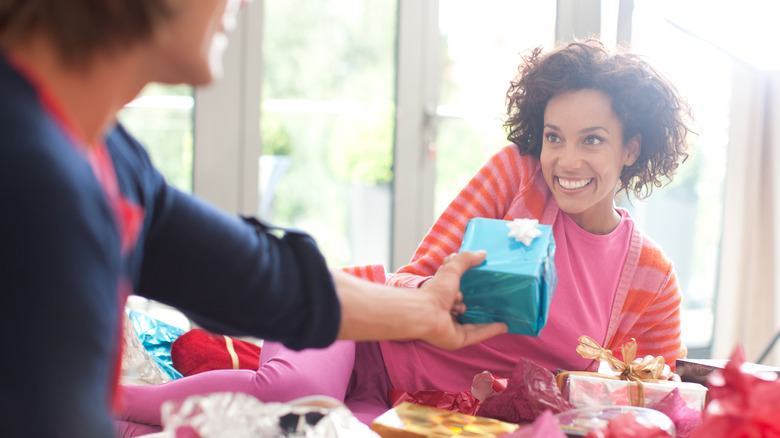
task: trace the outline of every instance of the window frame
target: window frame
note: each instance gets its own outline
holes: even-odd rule
[[[223,60],[224,71],[223,76],[207,87],[197,87],[194,92],[194,110],[193,193],[229,212],[247,214],[256,214],[259,203],[258,192],[259,158],[262,150],[259,131],[262,66],[262,37],[263,1],[256,1],[240,16],[237,28],[230,36],[231,40]]]

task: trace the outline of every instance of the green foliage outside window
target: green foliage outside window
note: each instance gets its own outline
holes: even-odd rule
[[[159,98],[160,106],[128,107],[120,111],[119,118],[123,125],[138,139],[148,152],[153,162],[169,183],[186,192],[192,192],[193,146],[193,122],[191,102],[192,88],[184,85],[172,86],[153,83],[147,86],[138,97],[142,99],[149,97]],[[171,105],[165,105],[166,97],[170,97]],[[190,106],[185,105],[181,102],[189,102]]]

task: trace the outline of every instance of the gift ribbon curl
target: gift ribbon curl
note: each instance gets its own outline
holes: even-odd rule
[[[607,363],[614,372],[619,373],[618,378],[629,381],[628,388],[629,403],[634,406],[644,406],[644,388],[643,381],[657,382],[661,376],[665,363],[663,356],[656,356],[651,359],[635,363],[637,344],[635,338],[620,347],[623,360],[616,358],[611,351],[600,346],[597,342],[587,335],[583,335],[578,338],[579,344],[576,348],[576,352],[585,359],[592,359]],[[632,386],[630,382],[636,382],[637,394],[632,397],[631,390]]]
[[[594,340],[587,335],[583,335],[578,338],[579,344],[575,351],[582,357],[586,359],[595,359],[607,363],[613,371],[620,374],[621,379],[626,380],[638,381],[659,380],[661,376],[665,363],[663,356],[656,356],[649,360],[633,364],[636,355],[637,345],[635,338],[621,346],[622,361],[613,356],[612,351],[606,349],[602,347]]]

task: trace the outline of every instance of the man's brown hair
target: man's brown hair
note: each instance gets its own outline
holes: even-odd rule
[[[43,32],[56,44],[64,60],[69,63],[79,63],[102,51],[108,51],[133,44],[144,39],[151,37],[158,22],[170,15],[170,7],[167,0],[0,0],[0,45],[6,46],[23,41],[34,32]]]

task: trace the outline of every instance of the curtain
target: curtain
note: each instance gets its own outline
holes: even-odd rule
[[[724,196],[723,231],[719,263],[718,290],[715,305],[715,323],[712,358],[728,358],[737,346],[741,345],[749,361],[757,361],[780,329],[780,301],[777,297],[780,290],[776,273],[780,271],[780,233],[775,231],[775,225],[780,216],[780,82],[780,73],[764,71],[735,60],[734,64],[727,168]],[[780,344],[762,363],[780,366]]]

